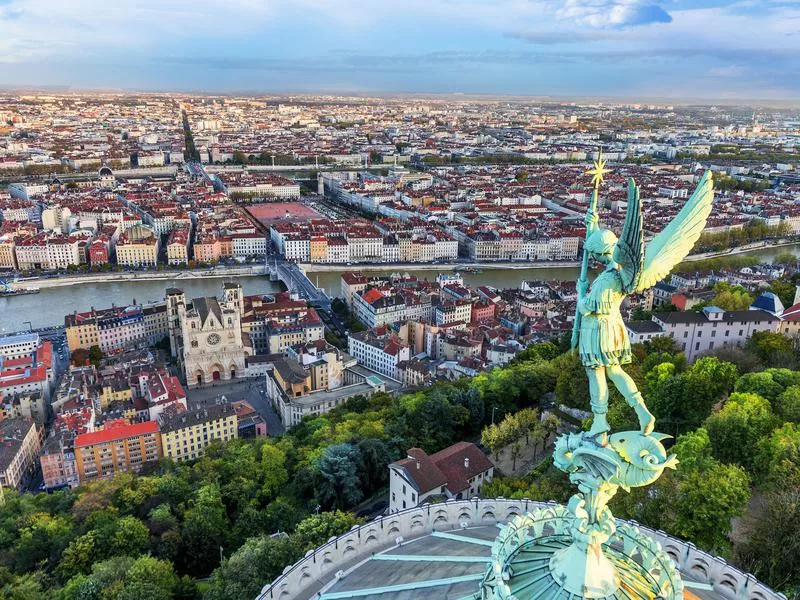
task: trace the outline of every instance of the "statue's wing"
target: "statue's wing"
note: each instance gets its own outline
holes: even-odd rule
[[[701,178],[694,193],[674,219],[646,247],[642,272],[636,287],[636,291],[642,291],[653,286],[665,277],[679,263],[687,256],[701,235],[712,207],[713,197],[713,184],[711,172],[707,170]]]
[[[614,250],[614,259],[621,267],[619,272],[624,293],[632,293],[638,286],[638,281],[643,270],[644,248],[643,219],[639,190],[632,178],[628,182],[628,200],[626,216],[621,235]]]

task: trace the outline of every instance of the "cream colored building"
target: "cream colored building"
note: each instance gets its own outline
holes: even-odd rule
[[[0,237],[0,269],[16,269],[17,267],[15,248],[15,242],[12,236],[7,236],[3,237]]]
[[[193,460],[201,457],[205,449],[212,441],[217,440],[225,442],[238,437],[238,419],[237,414],[232,404],[225,402],[161,418],[161,439],[163,455],[177,461]]]
[[[129,267],[156,266],[160,243],[159,239],[152,230],[144,226],[138,225],[121,234],[116,244],[116,259],[118,265]]]

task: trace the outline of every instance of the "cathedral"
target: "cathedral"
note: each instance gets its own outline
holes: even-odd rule
[[[221,380],[225,381],[245,375],[246,357],[251,356],[253,352],[249,337],[242,332],[241,317],[243,310],[243,291],[241,285],[233,283],[224,283],[222,298],[210,297],[196,298],[187,303],[183,291],[175,288],[168,289],[166,298],[168,313],[170,338],[172,353],[182,364],[188,386],[191,388]]]

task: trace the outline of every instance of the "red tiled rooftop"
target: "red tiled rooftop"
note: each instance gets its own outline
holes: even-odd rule
[[[143,423],[138,423],[130,425],[115,425],[111,426],[107,425],[105,430],[78,435],[75,439],[75,448],[105,443],[140,435],[156,433],[159,431],[158,424],[154,421],[148,421]]]

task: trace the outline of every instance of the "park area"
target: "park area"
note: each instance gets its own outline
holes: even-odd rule
[[[245,209],[257,220],[263,225],[268,226],[275,222],[284,221],[289,221],[300,222],[323,217],[313,209],[299,202],[275,202],[273,203],[267,203],[248,205]]]

